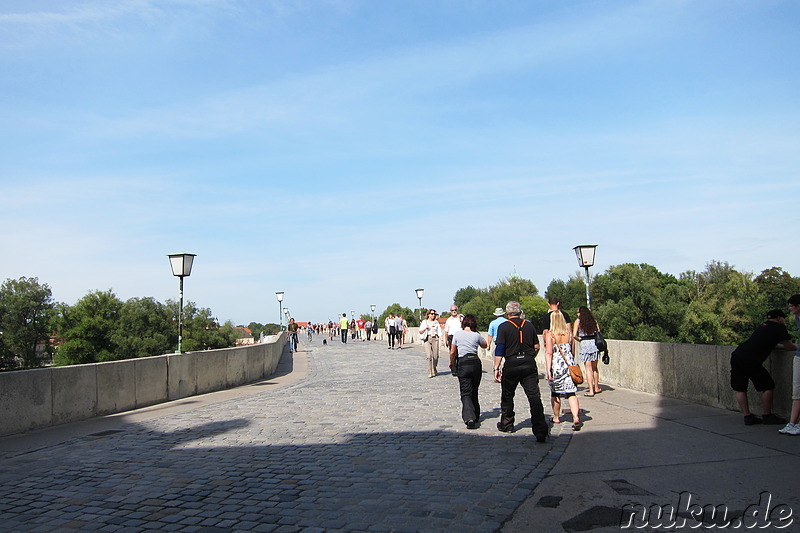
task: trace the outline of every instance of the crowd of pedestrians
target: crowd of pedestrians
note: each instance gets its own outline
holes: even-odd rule
[[[541,325],[541,335],[544,346],[545,376],[550,389],[552,417],[546,419],[539,389],[539,374],[535,358],[540,349],[539,329],[523,315],[519,302],[509,302],[505,308],[495,308],[486,338],[478,333],[476,316],[459,314],[456,304],[449,308],[450,316],[442,322],[436,309],[429,309],[420,324],[418,332],[423,345],[429,379],[439,375],[440,348],[446,349],[451,375],[458,378],[462,420],[468,429],[478,428],[481,416],[478,393],[482,377],[482,367],[478,353],[480,348],[487,349],[494,362],[494,380],[501,385],[500,403],[501,413],[497,427],[500,432],[513,432],[515,425],[514,395],[520,386],[528,400],[533,434],[538,441],[544,441],[549,433],[549,424],[563,424],[563,403],[566,402],[573,431],[579,431],[582,426],[578,385],[585,383],[584,397],[594,397],[602,392],[598,364],[602,352],[597,345],[600,329],[598,322],[588,306],[579,306],[575,323],[561,307],[560,299],[552,297],[548,301],[549,310]],[[787,435],[800,435],[800,347],[792,342],[786,326],[787,315],[781,309],[772,309],[748,339],[732,352],[730,382],[746,425],[763,424],[786,424],[778,432]],[[789,420],[772,413],[775,382],[762,364],[777,346],[794,351],[791,414]],[[343,312],[337,321],[306,326],[310,340],[312,332],[332,340],[339,335],[342,343],[352,340],[370,341],[377,338],[378,322],[360,319],[350,320]],[[409,329],[407,322],[401,314],[389,313],[383,324],[389,349],[402,349]],[[746,391],[750,382],[760,394],[762,413],[760,417],[751,412]],[[788,298],[788,307],[800,336],[800,293]],[[291,318],[289,327],[292,343],[296,350],[298,325]],[[582,380],[572,374],[583,365]],[[602,359],[608,363],[607,350]]]
[[[573,431],[579,431],[582,426],[577,386],[570,375],[569,366],[576,366],[576,350],[586,369],[587,396],[591,397],[601,392],[597,363],[600,353],[594,341],[599,325],[589,309],[581,306],[574,327],[568,315],[560,307],[560,300],[552,297],[549,301],[549,311],[543,323],[541,332],[545,350],[545,375],[550,388],[553,417],[546,418],[539,388],[539,373],[535,358],[540,349],[539,330],[535,324],[524,317],[519,302],[509,302],[505,308],[496,308],[486,337],[478,333],[476,316],[470,314],[460,315],[456,305],[450,307],[450,317],[442,324],[436,310],[430,309],[419,327],[420,339],[423,343],[429,377],[438,376],[439,348],[447,349],[451,374],[458,378],[462,420],[468,429],[476,429],[480,424],[481,414],[478,396],[482,375],[481,361],[478,356],[479,348],[487,349],[494,360],[494,380],[501,385],[500,405],[501,415],[497,427],[500,432],[514,432],[516,418],[514,397],[517,388],[521,387],[527,399],[530,411],[532,431],[538,441],[544,442],[548,436],[550,424],[562,424],[562,400],[568,403]],[[390,316],[387,320],[387,331],[393,323]]]
[[[384,329],[387,336],[388,344],[388,349],[402,349],[408,329],[407,321],[399,314],[389,313],[384,322]]]

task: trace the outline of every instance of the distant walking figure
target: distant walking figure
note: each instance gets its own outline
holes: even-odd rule
[[[394,313],[389,313],[389,316],[385,320],[385,329],[387,334],[388,342],[388,349],[394,349],[395,343],[396,331],[395,318]]]
[[[341,340],[342,343],[347,343],[348,327],[348,321],[346,313],[343,313],[340,320]]]

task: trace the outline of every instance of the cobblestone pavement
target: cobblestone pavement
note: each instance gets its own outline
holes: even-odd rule
[[[570,438],[557,427],[546,444],[536,443],[531,432],[527,402],[520,390],[517,396],[517,432],[510,434],[499,433],[495,426],[499,413],[499,387],[486,372],[479,392],[484,417],[480,429],[468,431],[461,421],[457,382],[441,360],[439,377],[428,379],[423,352],[417,346],[390,351],[381,342],[329,342],[326,347],[317,339],[299,348],[310,359],[308,378],[290,385],[117,427],[0,460],[0,528],[4,531],[362,531],[497,531],[557,462]],[[541,379],[543,400],[549,412],[548,392]]]

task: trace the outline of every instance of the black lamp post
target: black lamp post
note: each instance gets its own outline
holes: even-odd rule
[[[424,289],[420,288],[419,288],[415,290],[417,298],[418,298],[419,302],[419,309],[418,316],[420,325],[421,323],[422,303],[422,299],[424,294]]]
[[[589,285],[590,283],[589,268],[594,265],[596,245],[579,245],[573,248],[576,254],[579,266],[585,268],[586,278],[586,292],[587,308],[591,309],[590,300],[590,289]]]
[[[168,254],[172,270],[173,275],[179,277],[180,281],[179,287],[180,289],[179,320],[178,347],[176,353],[182,353],[182,322],[184,294],[183,284],[184,278],[190,276],[194,258],[196,257],[196,254],[182,253],[176,254]]]
[[[282,317],[283,313],[282,308],[282,303],[284,296],[284,292],[282,291],[278,291],[280,292],[276,292],[276,296],[279,303],[279,330],[282,331]]]

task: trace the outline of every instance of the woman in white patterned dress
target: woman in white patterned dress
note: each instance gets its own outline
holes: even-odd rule
[[[582,426],[579,418],[580,408],[577,394],[577,387],[570,376],[568,366],[575,364],[571,346],[572,342],[572,334],[561,311],[553,311],[550,315],[550,327],[545,336],[545,355],[547,371],[547,377],[551,390],[551,404],[554,414],[552,423],[561,423],[561,398],[566,398],[569,404],[573,422],[572,429],[577,432]]]
[[[591,397],[601,392],[599,385],[599,378],[598,361],[600,354],[594,341],[595,333],[600,330],[599,326],[592,312],[586,306],[580,306],[578,312],[578,317],[574,323],[573,332],[573,336],[575,340],[580,342],[579,351],[579,359],[585,366],[584,376],[587,387],[587,391],[584,396]]]

